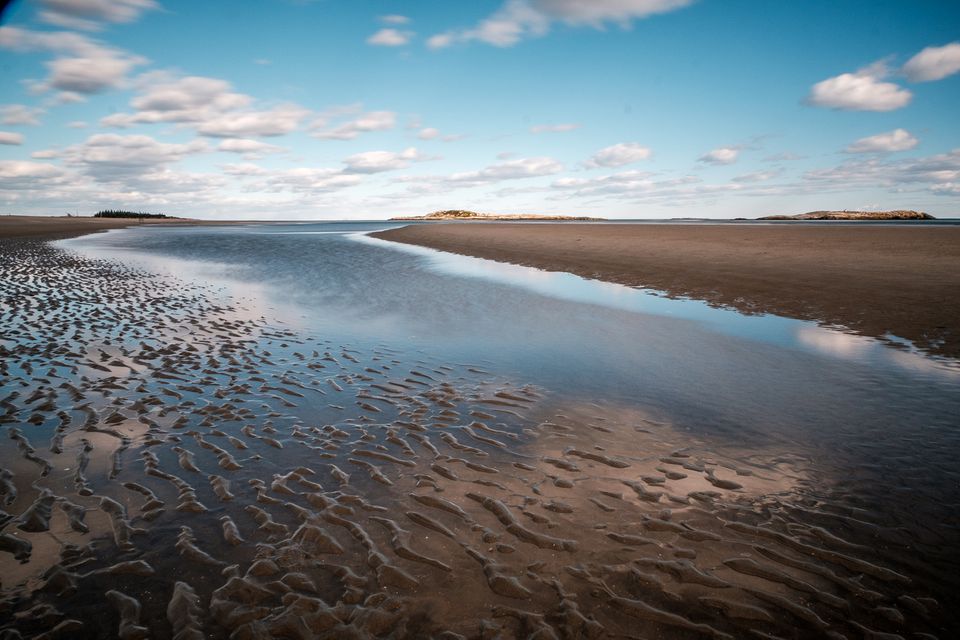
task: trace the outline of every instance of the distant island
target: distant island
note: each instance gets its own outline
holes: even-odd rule
[[[433,212],[422,216],[411,216],[390,218],[391,221],[442,220],[467,220],[490,221],[513,221],[520,220],[543,221],[595,221],[606,220],[601,218],[529,214],[510,214],[506,215],[490,214],[485,214],[464,210],[445,210]]]
[[[847,211],[817,211],[793,215],[775,215],[758,218],[758,220],[877,220],[932,220],[937,218],[927,213],[910,210],[872,211]]]
[[[93,217],[98,218],[127,218],[150,219],[173,219],[176,217],[158,213],[137,212],[118,210],[103,210],[96,213]]]

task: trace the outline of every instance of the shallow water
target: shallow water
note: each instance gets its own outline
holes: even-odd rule
[[[17,567],[4,553],[5,587],[26,583],[11,612],[45,602],[82,621],[106,583],[95,574],[75,579],[91,597],[63,604],[45,571],[107,568],[119,558],[148,562],[151,575],[123,577],[120,591],[143,602],[141,622],[154,621],[160,638],[193,621],[213,637],[303,636],[293,626],[303,623],[316,634],[376,633],[378,616],[411,638],[451,631],[469,637],[585,637],[634,633],[676,637],[740,637],[751,630],[788,638],[922,632],[949,638],[956,629],[958,545],[960,368],[910,349],[796,320],[738,313],[581,278],[387,243],[359,235],[385,224],[338,223],[114,231],[56,243],[99,266],[117,262],[165,276],[153,279],[104,267],[58,271],[68,284],[97,294],[106,317],[83,295],[61,304],[40,264],[5,274],[12,314],[0,315],[5,349],[29,344],[33,350],[3,373],[6,419],[25,436],[0,445],[0,465],[12,471],[21,495],[4,507],[15,517],[2,532],[30,538],[34,556]],[[113,542],[96,544],[71,563],[47,533],[13,529],[42,497],[37,485],[83,505],[91,533],[81,535],[58,510],[49,525],[59,538],[79,546],[111,529]],[[300,525],[323,529],[339,548],[328,563],[303,538],[317,533]],[[164,617],[169,600],[192,601],[177,579],[199,595],[197,612]],[[155,514],[125,482],[147,487],[168,505]],[[109,637],[123,618],[116,614],[87,630],[87,637]],[[220,517],[230,517],[248,543],[232,545],[221,532]],[[46,337],[73,348],[62,369]],[[227,479],[237,499],[225,501],[208,474]],[[53,371],[80,391],[72,399],[57,391]],[[118,521],[98,498],[105,495],[127,507]],[[213,569],[201,570],[195,548],[208,551]],[[31,486],[38,464],[29,451],[52,467]]]

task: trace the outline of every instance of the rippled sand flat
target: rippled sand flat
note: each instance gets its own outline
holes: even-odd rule
[[[206,287],[70,254],[38,241],[0,241],[0,536],[0,636],[16,638],[647,638],[839,638],[954,637],[957,558],[956,482],[955,437],[933,434],[927,447],[910,432],[857,446],[876,449],[875,462],[842,473],[845,451],[818,452],[781,437],[749,448],[690,434],[640,408],[547,392],[529,380],[505,379],[477,364],[448,362],[384,345],[366,350],[331,342],[264,317]]]

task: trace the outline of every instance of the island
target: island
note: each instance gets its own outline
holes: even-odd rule
[[[845,220],[849,221],[872,220],[935,220],[934,216],[923,212],[908,210],[874,211],[843,211],[817,211],[793,215],[774,215],[758,218],[758,220]]]
[[[421,216],[392,217],[390,221],[429,221],[446,220],[469,221],[536,221],[553,222],[576,221],[580,222],[589,221],[603,221],[605,218],[599,218],[580,216],[569,216],[526,214],[484,214],[466,210],[445,210],[434,212]]]

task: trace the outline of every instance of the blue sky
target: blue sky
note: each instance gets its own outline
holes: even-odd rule
[[[960,215],[960,3],[938,1],[558,0],[473,0],[465,2],[378,0],[264,0],[257,2],[150,0],[20,0],[9,8],[0,27],[0,214],[86,214],[111,206],[204,218],[313,219],[372,219],[457,207],[497,213],[552,213],[620,218],[745,217],[823,209],[918,209],[949,218]]]

